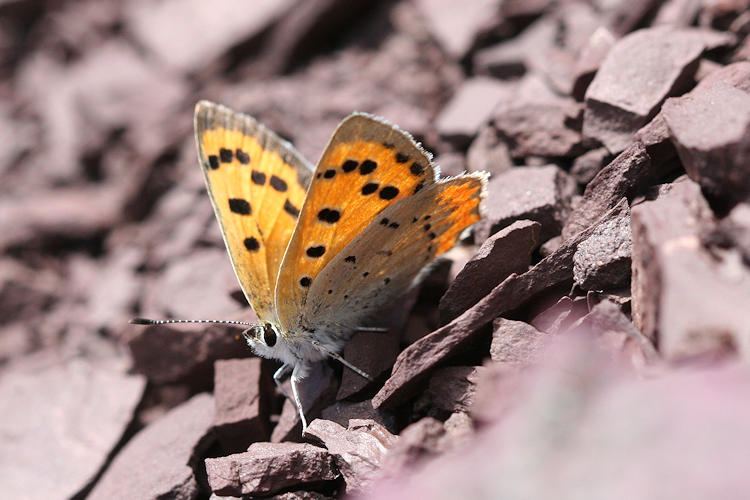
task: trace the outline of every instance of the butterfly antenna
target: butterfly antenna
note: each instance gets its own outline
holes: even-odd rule
[[[190,323],[205,323],[226,324],[230,324],[248,326],[257,326],[256,324],[244,321],[224,320],[185,320],[177,319],[157,320],[137,317],[129,320],[129,324],[144,325],[158,325],[167,324]]]

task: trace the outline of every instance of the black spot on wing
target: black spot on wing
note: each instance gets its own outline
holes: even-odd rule
[[[244,239],[243,243],[246,249],[251,252],[255,252],[259,250],[260,248],[260,244],[256,238],[254,237],[250,237]]]
[[[423,165],[415,161],[415,163],[414,161],[410,167],[410,169],[411,173],[418,176],[418,175],[422,175],[424,173],[424,169]]]
[[[399,152],[395,154],[395,158],[397,163],[405,163],[409,160],[409,156],[403,153]]]
[[[399,193],[399,189],[394,186],[384,186],[379,192],[379,196],[381,199],[388,200],[394,199]]]
[[[323,174],[323,177],[327,179],[329,179],[333,178],[336,174],[336,170],[332,168],[328,168]]]
[[[238,198],[230,198],[228,201],[230,210],[231,212],[242,215],[251,215],[251,208],[250,204],[246,200]]]
[[[272,175],[270,179],[270,184],[273,189],[279,192],[283,192],[287,191],[288,187],[286,182],[282,179],[274,175]]]
[[[299,281],[300,286],[306,288],[310,286],[312,280],[311,279],[309,276],[303,276]]]
[[[362,187],[361,192],[364,195],[368,195],[374,193],[379,188],[379,184],[374,182],[369,182]]]
[[[250,163],[250,157],[248,153],[239,148],[237,148],[235,152],[235,155],[237,159],[241,164],[245,164],[245,165]]]
[[[284,211],[293,217],[297,218],[299,215],[299,209],[296,207],[287,199],[284,204],[283,209]]]
[[[218,156],[214,155],[209,155],[208,158],[208,165],[211,169],[215,170],[219,168],[219,160]]]
[[[362,175],[366,175],[372,173],[377,167],[377,163],[371,160],[367,159],[362,162],[359,168],[360,168],[360,174]]]
[[[348,159],[342,165],[342,170],[347,173],[354,171],[358,166],[359,164],[356,160]]]
[[[356,263],[356,257],[352,255],[348,256],[344,259],[346,263],[347,262]]]
[[[318,212],[317,217],[320,221],[332,224],[336,223],[340,219],[341,215],[340,211],[336,209],[324,208]]]
[[[264,185],[266,181],[266,175],[265,173],[254,170],[251,173],[251,180],[254,184],[259,185]]]
[[[307,256],[314,258],[318,258],[325,254],[325,250],[326,252],[325,246],[321,245],[317,246],[312,246],[307,248],[306,252]]]
[[[224,148],[220,148],[219,152],[219,156],[222,163],[231,163],[233,160],[234,155],[232,150],[231,150]]]

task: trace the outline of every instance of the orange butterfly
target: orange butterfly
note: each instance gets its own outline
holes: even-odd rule
[[[278,385],[291,373],[291,389],[305,431],[307,425],[297,389],[310,364],[331,356],[366,378],[367,374],[346,362],[339,354],[348,339],[375,310],[406,291],[424,266],[453,246],[463,230],[480,219],[480,204],[485,192],[487,173],[480,172],[440,180],[428,154],[406,133],[382,119],[362,113],[351,114],[337,127],[315,171],[291,145],[248,116],[204,100],[196,104],[195,129],[200,161],[210,196],[236,274],[247,298],[262,323],[244,330],[246,341],[258,355],[283,361],[282,367],[273,375]],[[157,324],[190,320],[135,320],[139,324]]]

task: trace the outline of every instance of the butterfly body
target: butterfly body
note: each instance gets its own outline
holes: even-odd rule
[[[258,355],[283,361],[276,380],[291,371],[292,388],[304,428],[305,422],[296,387],[312,363],[331,357],[346,363],[338,354],[350,337],[373,313],[408,290],[421,270],[436,257],[452,247],[462,231],[480,218],[480,202],[484,195],[487,175],[479,172],[441,180],[428,155],[408,134],[379,118],[360,113],[351,114],[338,127],[314,170],[294,148],[250,117],[204,100],[196,105],[195,128],[200,160],[208,190],[232,264],[245,294],[262,324],[248,330],[247,341]]]

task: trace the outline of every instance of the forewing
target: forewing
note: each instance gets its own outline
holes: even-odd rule
[[[325,331],[330,334],[359,326],[360,320],[407,291],[420,270],[435,258],[453,247],[463,230],[480,219],[480,204],[485,192],[486,173],[473,173],[442,181],[386,209],[323,270],[311,286],[306,305],[301,318],[301,324],[308,329]]]
[[[293,329],[297,324],[308,293],[321,271],[347,245],[370,224],[379,213],[399,201],[434,185],[436,174],[428,156],[408,134],[381,119],[358,113],[347,118],[337,128],[318,165],[300,216],[299,222],[292,237],[280,270],[276,291],[276,306],[282,327],[287,330]]]
[[[260,320],[277,322],[273,305],[273,292],[282,258],[294,229],[312,174],[312,168],[292,146],[249,116],[234,112],[226,107],[202,100],[197,104],[195,112],[195,130],[200,162],[205,175],[208,190],[234,269],[244,293]]]

